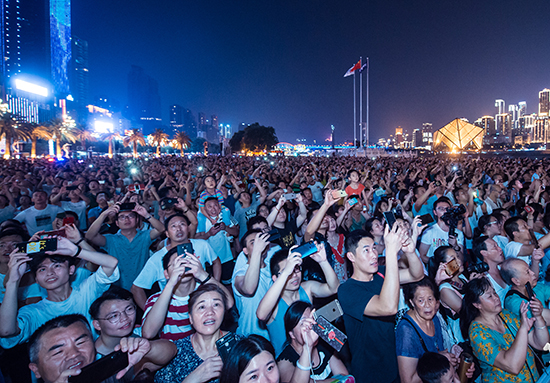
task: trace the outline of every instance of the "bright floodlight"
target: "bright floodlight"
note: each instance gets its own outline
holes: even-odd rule
[[[113,131],[114,127],[114,125],[110,122],[97,120],[95,121],[94,122],[94,129],[96,133],[104,134],[105,133],[109,133]]]
[[[48,89],[44,87],[31,83],[24,81],[20,79],[15,79],[15,85],[17,89],[45,97],[49,96],[48,95]]]
[[[139,171],[135,168],[131,168],[130,170],[131,174],[135,174]]]

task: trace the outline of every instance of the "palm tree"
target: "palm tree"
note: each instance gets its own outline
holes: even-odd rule
[[[62,157],[61,141],[66,141],[74,143],[76,142],[76,138],[74,130],[68,127],[63,120],[59,119],[52,119],[47,125],[47,127],[52,135],[52,136],[56,141],[56,154],[58,158]]]
[[[78,124],[74,130],[74,134],[78,141],[81,142],[84,151],[86,151],[86,141],[95,141],[96,137],[93,136],[91,131],[88,129],[86,125]]]
[[[20,127],[20,123],[16,119],[14,115],[9,112],[1,113],[0,120],[0,138],[5,138],[6,140],[4,159],[5,157],[7,159],[11,157],[11,149],[12,141],[26,140],[30,139],[30,135],[26,129]]]
[[[137,156],[137,145],[139,144],[143,146],[147,145],[146,144],[145,138],[142,132],[138,129],[131,129],[129,135],[125,137],[124,138],[123,142],[124,146],[128,146],[132,145],[134,158],[138,157]]]
[[[109,142],[109,148],[108,157],[111,158],[113,157],[113,140],[117,138],[119,138],[122,136],[118,133],[114,132],[109,132],[111,133],[106,133],[101,136],[101,139],[104,140],[108,140]]]
[[[181,131],[176,134],[174,138],[175,144],[176,149],[180,149],[181,153],[182,157],[184,153],[184,149],[185,149],[189,148],[192,142],[188,135],[184,132]]]
[[[30,136],[32,142],[31,151],[31,158],[36,158],[36,152],[37,140],[40,139],[44,140],[48,140],[52,139],[52,135],[46,126],[35,124],[37,123],[22,123],[20,127],[27,131]]]
[[[157,153],[156,151],[157,156],[160,156],[160,147],[167,143],[169,140],[169,135],[164,132],[162,128],[156,128],[152,135],[152,144],[157,147]]]

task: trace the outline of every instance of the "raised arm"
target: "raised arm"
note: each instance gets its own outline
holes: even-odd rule
[[[120,206],[118,203],[113,205],[106,210],[101,213],[98,217],[92,224],[88,230],[86,234],[86,240],[87,240],[96,245],[101,247],[106,245],[106,237],[99,233],[101,227],[106,219],[110,215],[116,215],[119,210]]]
[[[280,270],[278,277],[262,299],[257,309],[256,313],[259,320],[267,322],[275,313],[280,296],[288,279],[294,271],[296,265],[301,265],[302,261],[300,253],[293,253],[290,250],[284,269]]]
[[[303,282],[303,286],[306,291],[310,293],[310,296],[322,298],[331,296],[337,293],[339,285],[340,285],[339,280],[334,270],[331,266],[327,259],[325,247],[323,243],[317,244],[318,251],[310,256],[314,260],[319,264],[325,276],[326,283],[321,283],[314,281]]]
[[[306,242],[312,240],[314,237],[315,233],[319,228],[328,210],[337,200],[333,198],[332,193],[328,190],[325,194],[324,202],[323,203],[317,212],[312,218],[307,227],[304,235],[304,239]]]
[[[254,245],[252,253],[248,255],[249,259],[249,266],[245,274],[235,277],[235,287],[239,293],[246,297],[252,297],[256,292],[259,282],[262,259],[262,254],[269,244],[269,234],[257,233],[254,240]]]
[[[8,337],[17,335],[20,331],[17,319],[18,307],[17,295],[20,282],[22,277],[26,271],[27,266],[27,262],[31,260],[25,253],[16,253],[15,251],[10,254],[10,259],[8,264],[9,268],[9,274],[8,279],[5,283],[6,288],[3,300],[0,306],[0,337]]]
[[[384,237],[386,256],[386,273],[380,294],[372,297],[365,308],[364,314],[370,316],[387,316],[396,314],[398,309],[400,284],[397,257],[398,252],[401,248],[401,244],[406,237],[406,233],[395,224],[390,232],[386,225]]]
[[[101,266],[108,277],[112,275],[118,264],[118,260],[114,257],[110,255],[90,250],[77,246],[68,239],[63,237],[57,237],[58,242],[57,245],[57,250],[46,252],[48,254],[56,254],[79,258],[95,264]]]

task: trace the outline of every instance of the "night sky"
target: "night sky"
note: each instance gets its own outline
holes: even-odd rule
[[[191,109],[196,118],[198,112],[218,115],[220,123],[229,123],[235,127],[241,122],[255,122],[275,128],[280,141],[295,143],[297,138],[322,141],[329,137],[331,123],[336,126],[337,141],[353,138],[353,80],[342,76],[361,56],[370,58],[370,115],[371,141],[392,134],[399,124],[409,132],[429,121],[438,129],[456,117],[465,117],[472,122],[480,116],[495,113],[494,100],[501,97],[508,104],[527,101],[527,113],[537,112],[538,91],[550,86],[550,1],[323,1],[287,0],[264,1],[212,1],[72,0],[72,34],[89,41],[90,96],[107,95],[125,104],[127,100],[127,76],[132,64],[139,65],[159,83],[164,124],[168,126],[168,107],[175,103]]]

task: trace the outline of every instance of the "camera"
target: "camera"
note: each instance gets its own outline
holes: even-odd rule
[[[489,271],[489,265],[482,261],[481,262],[469,265],[466,269],[467,273],[471,274],[474,273],[478,273],[480,274]]]
[[[466,207],[462,204],[451,208],[447,210],[443,216],[441,216],[441,220],[449,227],[449,236],[456,236],[456,230],[458,223],[463,217],[463,215],[466,211]]]

